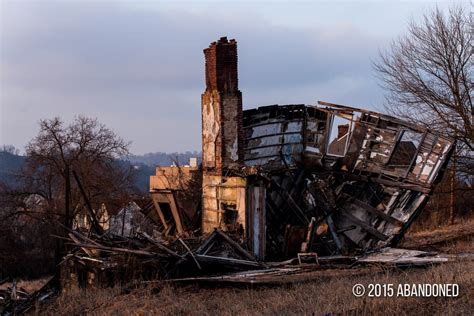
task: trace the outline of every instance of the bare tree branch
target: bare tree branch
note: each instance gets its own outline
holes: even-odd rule
[[[438,8],[430,14],[425,15],[423,21],[418,24],[412,21],[409,25],[407,34],[393,41],[389,50],[380,52],[380,60],[373,64],[377,74],[388,93],[386,97],[386,108],[388,112],[411,122],[425,126],[433,130],[443,131],[458,140],[458,148],[457,155],[465,157],[460,162],[460,168],[472,174],[474,142],[472,93],[473,94],[473,22],[468,12],[462,8],[452,8],[446,16]]]

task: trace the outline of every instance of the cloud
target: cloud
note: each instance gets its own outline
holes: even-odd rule
[[[1,127],[0,142],[23,145],[36,134],[38,119],[59,115],[68,119],[79,113],[94,116],[117,131],[122,137],[133,142],[132,151],[139,153],[154,151],[183,151],[200,149],[200,95],[204,89],[204,60],[202,49],[221,36],[237,39],[239,50],[239,80],[246,108],[275,103],[315,103],[318,99],[349,104],[376,106],[382,99],[380,89],[375,85],[369,59],[376,57],[378,47],[387,40],[366,34],[347,24],[307,27],[291,27],[272,24],[257,14],[245,14],[241,11],[224,14],[213,12],[195,12],[181,8],[177,10],[138,10],[108,2],[74,2],[2,3],[1,57]]]

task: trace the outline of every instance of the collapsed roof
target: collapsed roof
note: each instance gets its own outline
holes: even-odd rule
[[[257,166],[270,184],[266,188],[265,206],[267,214],[266,231],[266,240],[268,251],[277,254],[279,249],[286,249],[290,252],[291,245],[285,245],[292,234],[299,237],[292,254],[301,251],[298,244],[302,238],[306,248],[313,248],[316,252],[330,254],[337,252],[343,253],[357,249],[377,248],[395,244],[424,206],[448,162],[453,149],[454,140],[422,128],[412,126],[395,118],[374,112],[327,103],[319,101],[318,106],[295,105],[262,107],[244,112],[245,146],[245,164]],[[279,244],[284,231],[287,235],[285,242]]]

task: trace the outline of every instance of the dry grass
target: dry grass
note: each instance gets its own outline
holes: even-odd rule
[[[121,294],[119,288],[72,292],[61,296],[51,305],[45,307],[44,314],[57,315],[97,314],[104,315],[144,315],[148,314],[169,315],[213,315],[217,314],[228,315],[249,315],[262,314],[266,315],[283,314],[366,314],[470,314],[474,308],[472,299],[474,292],[473,280],[474,276],[474,262],[466,261],[446,264],[423,269],[389,271],[379,274],[336,278],[282,287],[246,289],[224,288],[212,289],[193,286],[183,287],[165,287],[155,294],[152,288],[143,288],[137,289],[128,294]],[[353,297],[352,286],[358,283],[365,285],[372,283],[394,284],[395,288],[400,283],[414,284],[423,283],[457,283],[460,287],[460,295],[456,298],[427,298],[397,297],[385,298]]]
[[[399,247],[423,250],[433,250],[446,253],[455,253],[474,252],[474,219],[471,219],[452,225],[443,226],[435,230],[424,231],[412,233],[407,233]]]

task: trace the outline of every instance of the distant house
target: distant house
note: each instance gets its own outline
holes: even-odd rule
[[[17,239],[23,242],[27,241],[32,236],[28,236],[29,231],[23,228],[34,225],[36,218],[40,217],[45,211],[47,208],[47,202],[45,198],[38,194],[30,194],[23,199],[23,206],[18,209],[18,213],[15,217],[12,228],[16,235]]]
[[[133,201],[128,203],[125,207],[119,210],[116,215],[111,216],[110,221],[109,232],[116,235],[126,236],[130,236],[133,230],[132,219],[135,213],[140,213],[141,208]]]
[[[126,236],[131,236],[138,232],[146,232],[150,234],[153,234],[153,229],[150,225],[150,220],[146,218],[142,212],[146,205],[139,206],[136,201],[130,201],[126,206],[121,209],[114,215],[110,216],[109,224],[109,228],[108,232],[115,235]]]
[[[152,234],[153,230],[150,224],[151,220],[141,213],[152,205],[151,201],[142,201],[138,200],[129,202],[122,209],[112,209],[108,210],[104,202],[98,210],[94,210],[100,225],[104,231],[115,235],[126,236],[131,236],[137,232],[146,232]],[[76,215],[73,222],[73,228],[78,229],[89,230],[91,227],[91,222],[89,214],[85,208],[82,208]]]
[[[73,222],[73,229],[80,229],[89,230],[91,225],[90,218],[87,210],[85,207],[76,213]],[[109,213],[105,204],[103,202],[99,209],[94,211],[97,217],[99,223],[103,230],[109,230]]]

